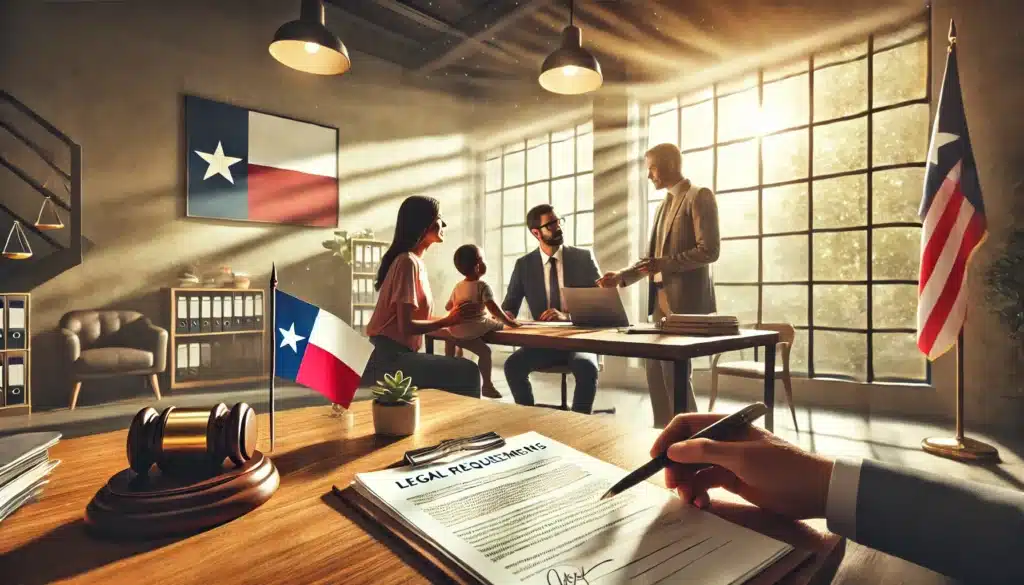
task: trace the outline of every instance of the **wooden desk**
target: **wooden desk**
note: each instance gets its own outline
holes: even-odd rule
[[[593,329],[558,326],[525,326],[517,329],[506,329],[489,333],[482,339],[491,344],[582,352],[606,355],[652,359],[675,362],[674,410],[676,414],[687,412],[689,394],[687,390],[686,362],[693,358],[744,349],[762,347],[765,353],[764,403],[769,407],[765,419],[765,428],[774,431],[774,393],[776,346],[779,341],[779,334],[773,331],[741,330],[739,336],[693,337],[674,335],[620,333],[615,329]],[[440,330],[426,335],[426,352],[433,353],[433,339],[450,339],[446,331]]]

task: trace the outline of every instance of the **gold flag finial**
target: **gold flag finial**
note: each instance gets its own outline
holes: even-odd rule
[[[950,45],[955,44],[957,35],[956,30],[955,23],[951,18],[948,38]]]

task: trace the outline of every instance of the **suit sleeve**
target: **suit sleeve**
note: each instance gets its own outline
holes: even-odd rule
[[[851,502],[855,507],[853,524],[837,520],[832,516],[844,514],[831,502],[838,492],[849,494],[849,485],[836,486],[834,481],[829,490],[829,528],[862,544],[965,582],[979,585],[1024,583],[1024,557],[1021,553],[1024,540],[1024,491],[1015,490],[925,473],[865,459],[860,465],[859,474],[847,475],[857,478]],[[835,474],[841,464],[837,460]]]
[[[720,251],[720,239],[718,209],[714,194],[709,189],[703,188],[697,192],[692,204],[692,212],[693,230],[696,244],[693,248],[664,257],[663,273],[677,273],[689,271],[713,263],[718,259]]]
[[[522,269],[523,260],[521,257],[515,264],[508,285],[506,294],[501,306],[502,310],[510,313],[513,315],[518,315],[525,295],[523,280]]]

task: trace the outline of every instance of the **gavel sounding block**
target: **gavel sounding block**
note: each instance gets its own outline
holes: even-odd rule
[[[260,506],[270,498],[280,484],[280,476],[272,461],[256,450],[254,456],[238,467],[228,463],[218,469],[201,468],[189,475],[168,475],[155,468],[147,475],[141,475],[128,468],[114,475],[96,494],[86,509],[86,524],[92,532],[115,538],[158,538],[196,533],[233,520]]]

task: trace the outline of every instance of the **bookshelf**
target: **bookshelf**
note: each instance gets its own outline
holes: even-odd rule
[[[0,416],[27,414],[31,414],[31,386],[30,382],[31,358],[31,295],[27,293],[2,293],[0,297]]]
[[[168,289],[170,320],[169,335],[170,343],[168,365],[170,389],[189,389],[268,380],[268,345],[266,330],[269,319],[265,318],[268,292],[260,289],[211,288],[190,287]]]
[[[375,307],[378,295],[373,286],[381,260],[390,243],[376,240],[355,238],[349,241],[350,251],[350,262],[349,266],[351,287],[349,308],[350,308],[349,322],[351,326],[365,336],[366,326]]]

